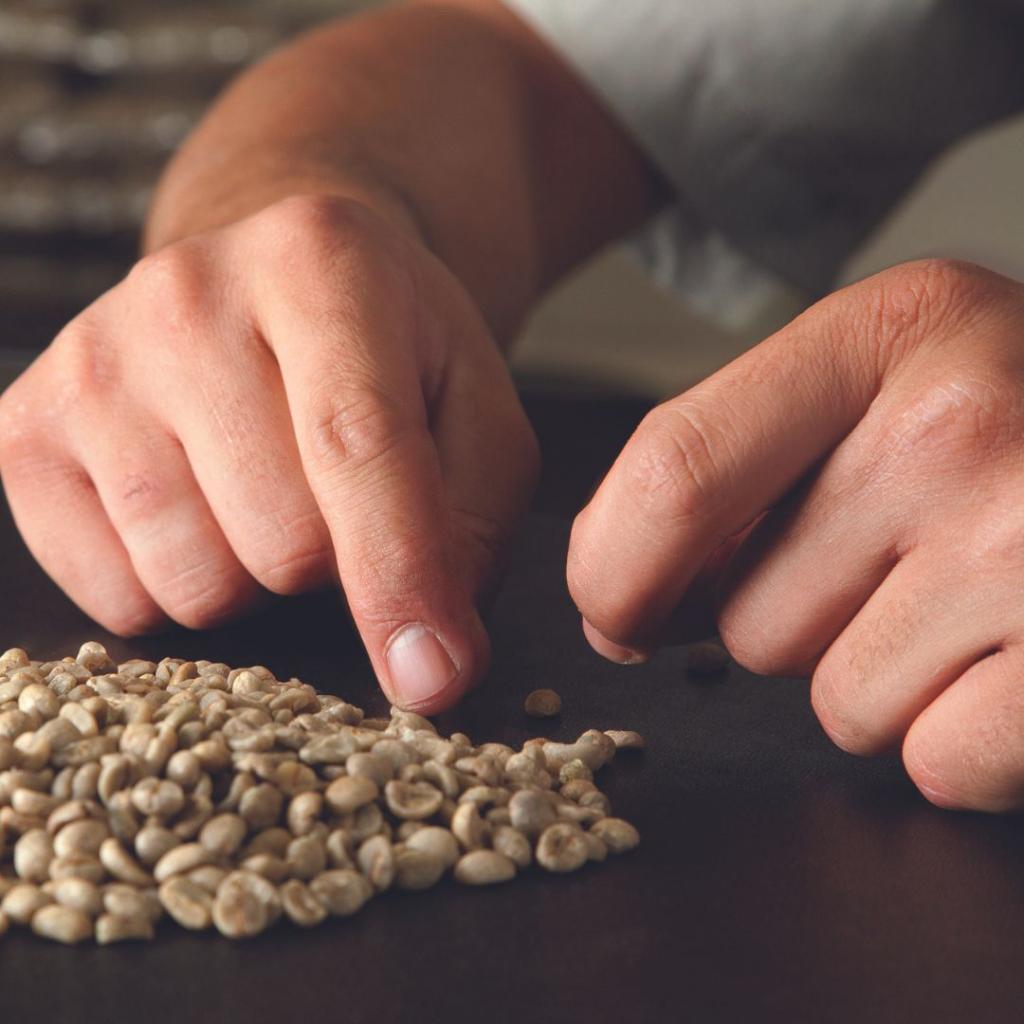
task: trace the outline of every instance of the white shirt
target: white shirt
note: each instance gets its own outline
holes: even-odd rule
[[[559,51],[601,98],[677,190],[673,208],[634,240],[656,277],[680,290],[693,305],[727,325],[746,323],[782,289],[797,289],[811,299],[828,291],[842,263],[943,148],[984,125],[1024,109],[1024,0],[503,0]]]

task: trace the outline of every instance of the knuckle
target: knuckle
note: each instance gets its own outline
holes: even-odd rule
[[[166,466],[175,464],[185,456],[179,441],[169,435],[155,432],[139,439],[143,442],[133,449],[126,444],[116,465],[106,466],[101,487],[103,500],[112,521],[121,529],[130,529],[151,541],[154,539],[154,526],[163,514],[174,508],[181,499],[184,487],[187,494],[188,482],[176,473],[168,472]]]
[[[724,645],[736,662],[753,673],[766,676],[792,676],[801,674],[810,660],[776,625],[760,616],[752,616],[745,612],[729,606],[720,616],[718,621],[719,635]]]
[[[76,462],[56,456],[45,449],[34,450],[30,448],[9,458],[0,456],[0,468],[9,503],[13,506],[29,499],[34,502],[44,501],[52,506],[74,509],[84,502],[95,498],[94,485],[85,470]],[[37,524],[30,520],[21,527],[23,534],[34,530]]]
[[[989,286],[987,276],[978,268],[966,262],[942,258],[932,258],[905,263],[882,276],[878,295],[880,322],[890,330],[899,333],[919,325],[931,325],[961,311],[968,302]]]
[[[159,601],[174,620],[190,629],[205,629],[220,624],[243,607],[251,593],[252,585],[248,577],[238,568],[218,564],[212,560],[206,560],[178,569],[163,576],[155,591]]]
[[[1020,661],[1004,652],[977,664],[974,671],[988,673],[986,682],[996,682],[999,696],[990,706],[982,707],[954,703],[941,709],[941,702],[956,693],[956,686],[918,716],[909,729],[903,743],[902,757],[908,774],[927,799],[939,807],[995,812],[1019,809],[1024,803],[1024,762],[1020,754],[1024,732],[1024,691],[1018,686]]]
[[[165,621],[160,609],[150,600],[140,598],[131,602],[121,602],[117,607],[106,613],[98,616],[98,621],[109,631],[118,636],[126,638],[140,635],[151,632]]]
[[[569,593],[580,614],[607,639],[625,646],[630,646],[638,642],[643,634],[646,617],[637,597],[622,592],[614,585],[610,586],[603,574],[590,563],[585,554],[576,550],[570,552],[567,564],[566,576]]]
[[[413,621],[428,621],[433,613],[429,604],[441,596],[453,597],[451,564],[444,550],[444,539],[434,535],[426,527],[409,524],[401,531],[381,530],[376,534],[365,532],[357,537],[358,548],[370,555],[347,569],[342,582],[350,609],[362,632],[389,634],[400,625]]]
[[[392,399],[380,392],[367,388],[347,387],[332,389],[318,401],[314,400],[310,431],[310,444],[312,455],[319,465],[331,466],[343,461],[364,464],[381,459],[407,436],[410,428],[407,419]]]
[[[625,452],[623,466],[625,483],[641,508],[660,517],[666,517],[671,521],[688,521],[707,517],[713,507],[723,471],[719,452],[721,440],[691,405],[667,404],[655,409],[645,417]]]
[[[69,323],[56,337],[49,352],[43,354],[47,361],[41,389],[38,383],[34,387],[45,392],[47,414],[55,418],[71,415],[78,408],[95,405],[95,399],[117,385],[119,376],[118,359],[113,340],[99,315],[87,310]]]
[[[123,527],[130,528],[138,524],[147,524],[152,522],[156,514],[164,510],[173,499],[169,486],[163,485],[157,475],[145,470],[133,471],[129,470],[121,474],[116,484],[105,494],[112,520]]]
[[[186,241],[173,244],[149,254],[138,261],[129,273],[125,284],[140,296],[142,301],[160,309],[162,315],[174,325],[205,312],[209,299],[209,270],[201,256],[197,246]]]
[[[961,743],[956,750],[941,741],[930,731],[926,717],[913,725],[903,744],[902,758],[907,774],[925,798],[935,806],[945,809],[991,811],[1008,810],[1011,805],[992,778],[988,756],[980,749],[974,750]]]
[[[298,594],[321,586],[330,578],[333,561],[333,550],[327,538],[321,522],[306,527],[293,523],[279,534],[284,541],[255,555],[250,566],[253,575],[267,590],[280,595]]]
[[[39,400],[32,388],[23,388],[24,378],[11,387],[0,399],[0,468],[7,484],[23,485],[34,490],[51,489],[56,492],[62,491],[69,485],[79,486],[88,479],[76,461],[66,454],[59,433],[55,432],[39,414]]]
[[[974,809],[971,797],[957,785],[950,785],[941,769],[937,770],[921,759],[920,755],[905,745],[903,756],[904,766],[911,780],[925,798],[935,806],[945,809]]]
[[[500,556],[509,531],[508,525],[492,515],[464,507],[452,507],[451,513],[458,530],[470,540],[488,560],[496,562]]]
[[[884,749],[885,744],[858,712],[850,698],[849,687],[844,685],[844,677],[837,672],[827,657],[817,668],[812,677],[810,695],[812,708],[825,733],[836,746],[850,754],[871,755]]]
[[[382,601],[361,595],[357,596],[346,590],[349,609],[360,633],[364,638],[372,636],[389,637],[410,619],[401,613],[397,602],[393,607]]]
[[[0,397],[0,463],[6,468],[32,455],[37,427],[32,411],[32,402],[21,399],[20,391],[15,391],[15,384]]]
[[[1019,511],[1015,509],[996,508],[991,514],[979,516],[962,540],[961,549],[964,569],[980,581],[991,581],[998,586],[1007,579],[1020,579],[1024,569],[1024,522]]]
[[[507,545],[512,533],[525,514],[539,475],[540,455],[536,437],[523,414],[507,424],[506,436],[510,439],[505,450],[501,476],[495,482],[495,491],[473,506],[463,503],[450,505],[449,514],[455,535],[461,542],[465,573],[471,587],[478,591],[489,586],[504,566]]]
[[[276,559],[254,569],[254,577],[270,592],[283,596],[299,594],[312,590],[324,585],[330,578],[331,556],[330,551],[322,548],[290,551],[281,555]]]
[[[884,427],[881,448],[893,457],[915,460],[927,455],[929,471],[933,473],[937,459],[947,465],[960,463],[974,473],[978,455],[989,455],[1019,442],[1020,425],[1024,419],[1024,392],[1006,382],[987,380],[979,373],[962,371],[948,374],[922,388],[907,401]]]
[[[49,559],[48,570],[65,592],[108,630],[122,637],[134,636],[149,632],[167,623],[166,617],[151,595],[131,572],[97,573],[96,567],[84,567],[65,550],[57,550]]]
[[[367,238],[376,226],[373,216],[365,205],[348,197],[319,194],[299,194],[279,200],[258,216],[258,224],[261,230],[267,232],[275,243],[277,249],[291,256],[300,254],[304,263],[315,263],[325,258],[331,263],[351,246],[357,246]]]
[[[967,262],[943,258],[930,258],[904,263],[879,274],[867,281],[868,299],[865,308],[869,333],[877,345],[889,350],[898,349],[910,340],[917,340],[937,325],[962,321],[976,306],[977,302],[991,291],[999,279],[995,275]]]
[[[972,294],[985,285],[987,274],[978,267],[965,261],[941,257],[934,257],[911,261],[895,269],[895,279],[901,290],[915,300],[920,311],[926,312],[932,309],[941,312],[957,304],[967,295]]]
[[[404,580],[391,583],[387,589],[363,586],[346,586],[345,590],[350,610],[362,635],[390,636],[401,626],[411,621],[421,620],[424,616],[417,610],[422,603],[422,596],[428,590],[411,587]]]

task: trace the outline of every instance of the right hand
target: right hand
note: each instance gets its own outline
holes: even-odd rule
[[[537,447],[497,346],[464,288],[427,249],[360,203],[343,198],[293,197],[226,228],[177,242],[142,259],[126,279],[77,317],[0,399],[0,473],[16,523],[35,558],[83,611],[122,636],[151,630],[170,618],[191,628],[210,627],[253,606],[266,591],[291,595],[339,580],[381,685],[393,702],[431,714],[453,703],[486,669],[489,645],[474,602],[493,577],[506,537],[525,509],[537,472]]]

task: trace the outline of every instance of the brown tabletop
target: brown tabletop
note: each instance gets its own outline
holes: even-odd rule
[[[723,681],[699,683],[684,677],[682,652],[670,650],[646,667],[619,668],[598,660],[583,643],[562,576],[568,517],[643,409],[639,403],[537,399],[529,404],[549,458],[537,516],[527,526],[490,620],[495,646],[494,668],[485,686],[440,725],[518,744],[538,730],[520,711],[526,691],[545,684],[562,692],[566,711],[546,732],[562,739],[591,726],[639,728],[650,742],[644,755],[622,755],[604,774],[616,810],[637,823],[644,841],[634,854],[557,879],[534,871],[506,887],[472,891],[448,882],[425,894],[385,894],[356,917],[305,933],[285,926],[243,945],[162,925],[158,941],[147,946],[63,949],[19,933],[0,941],[0,1021],[104,1022],[421,1021],[919,1021],[1011,1021],[1024,1014],[1024,827],[1019,819],[943,813],[921,800],[893,760],[854,760],[829,745],[810,712],[805,682],[757,679],[734,667]],[[39,658],[66,654],[88,637],[108,639],[115,656],[201,656],[241,664],[260,662],[376,709],[385,707],[337,600],[327,595],[291,600],[237,626],[199,635],[182,631],[127,643],[105,638],[33,566],[3,511],[0,515],[2,646],[24,645]]]

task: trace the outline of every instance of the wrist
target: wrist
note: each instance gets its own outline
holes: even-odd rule
[[[230,225],[288,198],[304,195],[316,195],[350,199],[362,203],[390,223],[394,228],[424,244],[429,244],[424,222],[411,200],[394,187],[369,174],[340,173],[335,169],[296,166],[297,161],[291,159],[287,167],[271,168],[265,155],[259,162],[237,161],[250,168],[248,173],[233,173],[231,169],[208,166],[196,168],[179,168],[173,162],[158,186],[144,227],[142,249],[147,253],[190,236]]]

